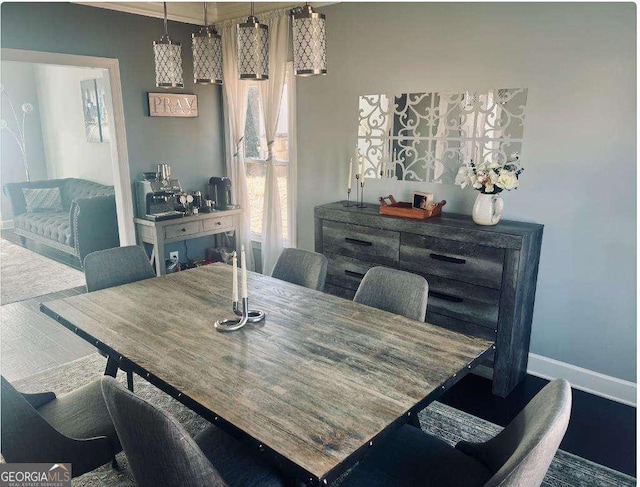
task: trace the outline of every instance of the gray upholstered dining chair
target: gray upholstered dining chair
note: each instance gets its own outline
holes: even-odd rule
[[[5,460],[12,463],[71,463],[73,477],[81,475],[111,461],[115,464],[115,456],[122,448],[104,401],[99,380],[90,383],[72,392],[58,397],[52,392],[32,394],[20,393],[2,375],[1,380],[1,423],[0,438],[1,452]]]
[[[140,246],[132,245],[133,246],[116,247],[91,253],[86,256],[83,264],[85,275],[87,291],[90,292],[151,278],[157,276],[144,250]],[[133,374],[131,370],[125,370],[129,389],[133,391]],[[109,373],[110,369],[118,372],[110,357],[104,374]]]
[[[414,427],[405,425],[385,439],[361,462],[354,468],[343,483],[341,487],[412,486],[438,486],[531,487],[540,486],[566,431],[569,420],[571,407],[571,388],[566,380],[556,379],[542,389],[506,428],[493,438],[483,443],[460,442],[454,447],[439,438],[429,435]]]
[[[132,245],[121,247],[116,247],[91,253],[85,257],[83,267],[84,267],[87,291],[91,292],[154,277],[157,276],[144,250],[140,246]]]
[[[425,321],[429,287],[426,279],[419,275],[395,269],[378,266],[368,270],[361,282],[353,299],[356,302],[396,314],[402,315],[408,318],[420,321]]]
[[[285,248],[279,257],[273,269],[271,277],[286,281],[316,290],[324,290],[328,263],[327,258],[323,255],[315,252],[294,248]]]
[[[207,485],[249,487],[274,487],[284,485],[278,471],[244,446],[212,424],[192,438],[174,417],[125,389],[114,378],[102,377],[103,395],[119,436],[137,484],[142,487],[146,486],[153,487],[161,485],[167,487],[191,486],[196,487]]]

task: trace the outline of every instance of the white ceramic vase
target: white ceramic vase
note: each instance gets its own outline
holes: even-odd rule
[[[479,225],[486,225],[488,226],[495,225],[499,222],[502,215],[504,206],[502,198],[496,194],[489,194],[479,193],[473,206],[472,217],[474,222]]]

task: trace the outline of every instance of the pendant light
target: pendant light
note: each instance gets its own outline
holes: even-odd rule
[[[268,44],[269,46],[268,26],[264,24],[260,24],[254,14],[254,3],[251,1],[251,13],[246,23],[238,24],[237,29],[237,46],[239,79],[258,80],[268,80],[269,63],[269,59]]]
[[[221,36],[218,34],[213,25],[207,26],[207,3],[204,1],[204,24],[198,33],[192,33],[192,40],[193,63],[194,79],[194,83],[205,84],[222,84],[222,45]]]
[[[294,71],[297,76],[327,75],[326,56],[326,43],[325,14],[317,13],[308,3],[303,7],[296,7],[291,12],[292,19]]]
[[[156,87],[169,88],[175,87],[180,88],[184,88],[181,52],[181,44],[172,40],[168,35],[167,24],[167,5],[164,1],[164,34],[159,41],[153,41],[154,58],[155,62]]]

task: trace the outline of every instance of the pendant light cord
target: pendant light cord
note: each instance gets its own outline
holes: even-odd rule
[[[164,8],[164,30],[165,36],[168,36],[168,32],[167,15],[167,2],[163,2]]]
[[[203,2],[204,8],[204,26],[206,27],[208,26],[207,17],[207,2]]]

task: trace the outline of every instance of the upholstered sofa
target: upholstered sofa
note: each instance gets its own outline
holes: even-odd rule
[[[73,178],[30,182],[10,183],[4,185],[4,193],[10,198],[13,214],[14,232],[20,236],[23,245],[29,239],[78,257],[81,265],[87,254],[95,251],[119,246],[119,241],[114,190],[113,186],[107,186],[86,180]],[[33,193],[54,197],[47,202],[33,203]],[[57,188],[50,191],[30,191]]]

